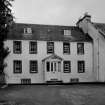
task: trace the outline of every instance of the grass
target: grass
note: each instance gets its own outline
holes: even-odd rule
[[[12,102],[12,104],[10,105],[105,105],[105,85],[103,85],[99,84],[95,85],[90,84],[92,85],[87,84],[83,85],[75,84],[77,85],[16,85],[10,86],[4,89],[1,89],[0,92],[0,101],[8,102]]]

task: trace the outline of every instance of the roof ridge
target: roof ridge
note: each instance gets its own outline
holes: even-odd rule
[[[94,24],[104,24],[105,26],[105,23],[102,23],[92,22]]]
[[[33,25],[46,26],[52,26],[65,27],[78,27],[76,26],[70,25],[72,26],[66,25],[59,25],[47,24],[39,24],[27,23],[13,23],[15,24],[19,25],[17,24],[22,25]]]

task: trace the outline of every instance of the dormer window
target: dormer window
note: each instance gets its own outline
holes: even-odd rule
[[[71,36],[71,30],[64,30],[64,36]]]
[[[24,34],[26,35],[29,34],[27,35],[32,34],[32,29],[28,27],[26,28],[24,28]]]

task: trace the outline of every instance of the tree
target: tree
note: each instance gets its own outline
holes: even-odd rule
[[[11,24],[13,21],[13,16],[11,10],[11,6],[12,8],[11,2],[15,0],[0,0],[0,74],[4,74],[4,70],[3,72],[5,66],[7,65],[4,64],[4,60],[9,53],[8,48],[5,49],[4,46],[4,41],[6,40],[8,32],[9,32],[9,27],[10,29]]]

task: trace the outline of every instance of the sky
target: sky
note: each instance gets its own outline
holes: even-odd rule
[[[15,22],[22,23],[42,24],[59,25],[75,25],[79,18],[82,17],[83,17],[84,13],[87,12],[92,16],[92,21],[94,22],[101,23],[105,23],[105,0],[15,0],[12,4],[12,12],[15,18]]]

